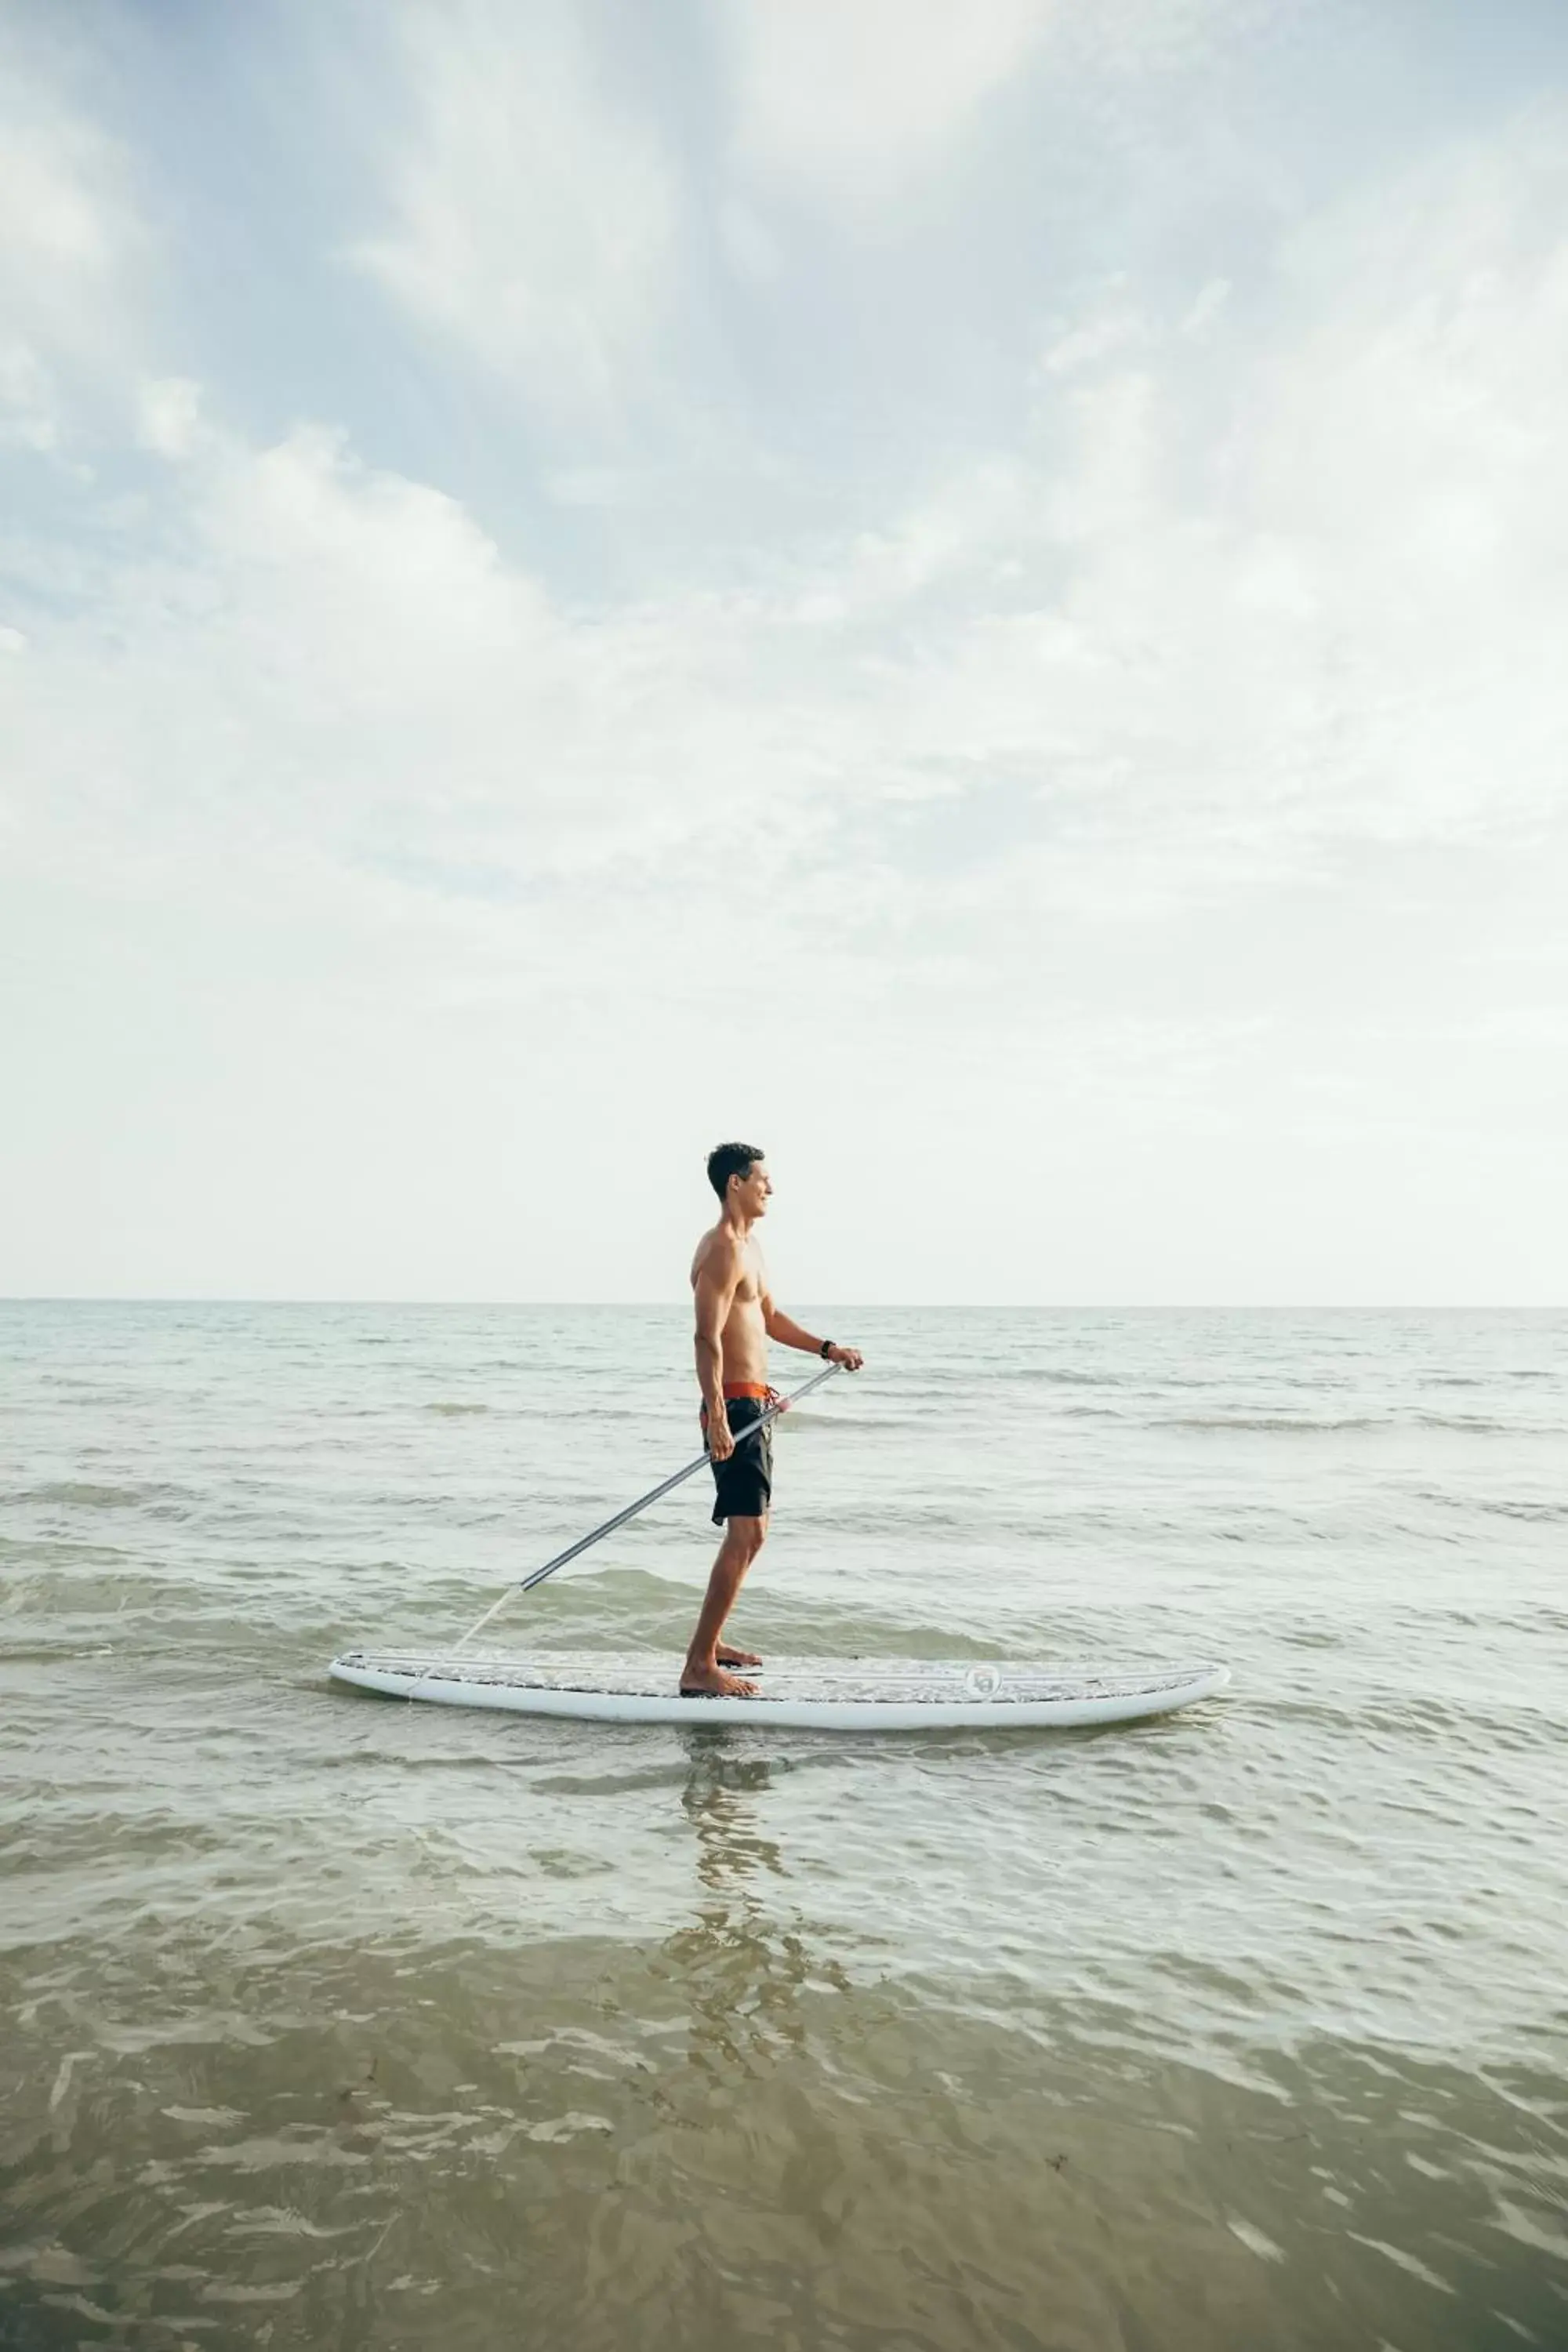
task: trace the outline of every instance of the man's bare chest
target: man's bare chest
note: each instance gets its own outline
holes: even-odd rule
[[[755,1309],[760,1306],[763,1295],[763,1279],[759,1269],[749,1264],[742,1272],[735,1288],[732,1304],[734,1307]]]

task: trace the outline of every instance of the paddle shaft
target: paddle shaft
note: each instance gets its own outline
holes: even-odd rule
[[[525,1578],[508,1588],[463,1636],[451,1654],[462,1651],[513,1596],[533,1588],[708,1465],[710,1456],[706,1451]],[[750,1423],[736,1438],[737,1447],[748,1442],[782,1412],[840,1371],[843,1366],[834,1363],[778,1402],[768,1406],[754,1423]]]

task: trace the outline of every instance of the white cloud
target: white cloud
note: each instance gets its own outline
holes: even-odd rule
[[[1181,321],[1180,331],[1185,336],[1201,338],[1222,314],[1231,296],[1230,282],[1223,278],[1207,280],[1199,290]]]
[[[1104,307],[1086,315],[1051,339],[1041,357],[1041,369],[1047,377],[1066,377],[1140,342],[1148,332],[1147,324],[1139,312],[1113,290]]]
[[[54,54],[26,40],[20,21],[0,28],[0,414],[10,418],[5,438],[43,453],[59,448],[79,410],[95,403],[104,373],[116,372],[125,358],[135,304],[133,286],[147,260],[147,246],[126,156],[56,85]]]
[[[854,974],[857,988],[919,985],[938,957],[956,1005],[997,989],[1027,1024],[1039,921],[1134,927],[1321,875],[1348,844],[1507,841],[1541,822],[1557,787],[1552,748],[1568,717],[1552,652],[1568,628],[1548,520],[1568,491],[1532,389],[1568,352],[1560,250],[1540,233],[1542,160],[1516,145],[1434,211],[1425,182],[1402,200],[1405,232],[1380,246],[1359,210],[1281,259],[1268,342],[1232,355],[1227,431],[1206,432],[1210,383],[1189,374],[1188,289],[1159,312],[1118,289],[1079,320],[1060,325],[1072,364],[1047,373],[1026,442],[953,473],[885,530],[776,556],[742,588],[673,593],[642,606],[569,611],[448,496],[356,458],[342,436],[304,426],[268,448],[193,430],[198,399],[184,382],[152,389],[143,430],[188,456],[169,487],[172,556],[101,570],[82,625],[42,634],[27,668],[37,843],[79,861],[85,837],[148,871],[163,851],[221,857],[226,841],[331,858],[364,903],[415,905],[488,989],[529,984],[596,904],[620,908],[584,990],[609,1000],[640,971],[675,969],[658,896],[717,911],[738,840],[769,898],[748,920],[779,969]],[[969,813],[961,865],[888,812],[947,805]],[[998,779],[1013,796],[1010,826],[989,846],[982,804]],[[1453,295],[1447,257],[1458,248],[1480,294]],[[518,924],[515,898],[547,884],[559,896]],[[1385,442],[1429,436],[1415,467]]]
[[[1024,62],[1053,10],[1047,0],[721,0],[713,18],[734,59],[737,100],[736,160],[750,173],[792,184],[824,204],[851,201],[886,202],[916,173],[942,156],[984,103]]]
[[[1180,898],[1205,863],[1223,879],[1244,843],[1276,870],[1354,839],[1436,844],[1528,836],[1562,809],[1560,743],[1568,738],[1568,601],[1556,552],[1568,528],[1568,467],[1558,432],[1556,387],[1568,377],[1568,185],[1557,122],[1544,120],[1497,148],[1434,163],[1288,241],[1255,301],[1250,337],[1227,330],[1223,380],[1191,362],[1186,297],[1177,295],[1166,324],[1118,290],[1057,331],[1029,445],[954,477],[838,571],[836,603],[804,609],[900,632],[908,645],[881,750],[887,766],[919,754],[998,764],[1058,795],[1097,797],[1108,840],[1157,841],[1167,895]]]
[[[132,647],[132,660],[86,653],[94,623],[59,651],[77,674],[59,698],[96,716],[106,739],[148,749],[133,794],[159,797],[160,712],[175,703],[204,735],[203,773],[247,777],[246,798],[365,854],[360,812],[400,865],[510,880],[688,860],[742,783],[777,827],[766,856],[812,859],[856,808],[963,796],[992,773],[1041,797],[1037,845],[976,866],[974,922],[992,887],[1010,905],[1172,903],[1259,872],[1315,871],[1328,846],[1360,839],[1452,842],[1540,824],[1558,788],[1552,746],[1568,714],[1554,653],[1568,629],[1554,554],[1568,494],[1545,387],[1568,359],[1568,271],[1540,225],[1547,151],[1514,144],[1436,202],[1426,181],[1283,252],[1268,342],[1232,360],[1227,431],[1205,432],[1209,384],[1183,372],[1190,295],[1178,292],[1165,321],[1126,299],[1065,323],[1029,440],[953,474],[885,530],[778,558],[742,590],[673,593],[649,605],[571,614],[500,551],[464,508],[424,484],[361,464],[341,436],[305,427],[268,449],[194,434],[197,394],[181,380],[148,390],[145,435],[195,457],[179,531],[200,558],[102,574],[101,643]],[[879,903],[922,905],[952,878],[903,872],[891,857]],[[77,740],[68,770],[103,774]]]
[[[64,278],[68,280],[105,279],[113,263],[117,240],[112,224],[92,189],[104,174],[110,151],[90,127],[57,112],[16,128],[0,159],[0,255],[37,304]],[[65,302],[54,302],[57,316],[66,317]]]
[[[1186,78],[1209,109],[1230,102],[1228,76],[1253,42],[1279,39],[1301,13],[1301,0],[1096,0],[1093,6],[1062,5],[1060,0],[710,0],[709,19],[732,68],[734,112],[731,161],[738,174],[764,190],[806,200],[843,226],[879,216],[892,220],[921,183],[976,158],[988,119],[1026,89],[1051,91],[1083,117],[1087,144],[1147,137],[1134,108],[1147,87]],[[1048,135],[1034,130],[1040,110],[1013,107],[1011,136],[1061,135],[1054,115]],[[1070,166],[1082,161],[1078,141],[1068,141],[1062,161]]]
[[[405,2],[394,15],[411,126],[383,142],[375,161],[386,224],[350,247],[350,254],[433,338],[457,345],[558,417],[581,421],[584,406],[613,418],[668,311],[679,203],[676,177],[648,120],[609,97],[589,45],[584,14],[561,0],[530,9],[524,39],[515,13],[488,0],[439,8]]]
[[[139,438],[144,447],[174,462],[191,456],[202,438],[202,386],[186,377],[148,379],[139,387]]]
[[[47,453],[57,449],[60,437],[57,396],[51,376],[36,352],[25,342],[16,341],[0,347],[0,445]]]
[[[76,583],[77,617],[41,622],[31,672],[6,717],[33,852],[49,872],[129,876],[155,889],[194,866],[216,884],[238,847],[262,856],[282,845],[334,861],[351,887],[395,886],[431,907],[445,895],[464,905],[604,869],[658,877],[680,842],[743,826],[713,808],[748,765],[769,769],[770,715],[751,709],[749,667],[763,617],[712,598],[619,615],[569,616],[498,550],[462,506],[427,486],[363,466],[335,435],[306,427],[259,450],[214,432],[167,486],[161,534],[171,552],[88,563]]]

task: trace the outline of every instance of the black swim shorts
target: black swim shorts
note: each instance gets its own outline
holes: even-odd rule
[[[763,1517],[768,1512],[771,1504],[773,1467],[773,1423],[748,1439],[742,1433],[755,1423],[766,1408],[766,1400],[752,1397],[737,1397],[726,1400],[726,1415],[732,1436],[737,1440],[735,1450],[724,1462],[711,1464],[717,1491],[711,1519],[718,1525],[733,1517]]]

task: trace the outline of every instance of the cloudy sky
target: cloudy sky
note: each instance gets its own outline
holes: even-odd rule
[[[778,1190],[770,1244],[782,1296],[825,1300],[1562,1302],[1568,1277],[1568,10],[1549,0],[570,0],[0,1],[0,1292],[31,1294],[647,1299],[681,1297],[710,1143],[734,1133],[768,1150]]]

